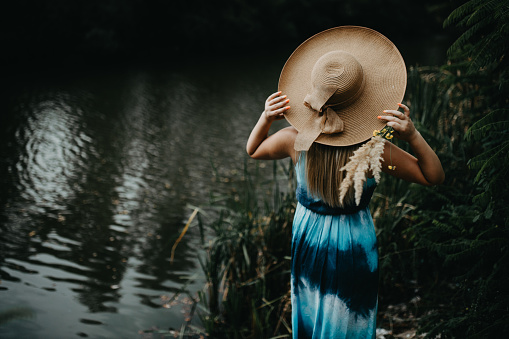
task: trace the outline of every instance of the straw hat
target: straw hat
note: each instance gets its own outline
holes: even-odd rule
[[[279,79],[279,89],[290,98],[291,108],[285,112],[286,120],[299,131],[295,144],[295,150],[308,150],[313,142],[335,146],[347,146],[364,142],[372,136],[374,130],[381,129],[384,124],[376,118],[385,109],[397,109],[397,103],[401,102],[405,93],[407,72],[403,58],[393,43],[380,33],[368,28],[353,26],[341,26],[318,33],[301,44],[291,55],[284,66]]]

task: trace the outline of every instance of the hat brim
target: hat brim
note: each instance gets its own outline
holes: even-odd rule
[[[283,67],[279,81],[279,88],[290,100],[291,108],[285,112],[285,116],[289,123],[299,131],[303,130],[312,123],[314,111],[304,105],[304,99],[311,90],[311,72],[317,60],[326,53],[337,50],[345,51],[353,55],[362,66],[365,78],[365,86],[362,94],[355,102],[348,106],[336,111],[344,123],[344,131],[340,133],[327,135],[322,133],[315,141],[319,143],[334,146],[347,146],[360,143],[370,138],[374,130],[381,129],[384,125],[376,116],[383,114],[384,109],[397,109],[397,103],[401,102],[405,93],[407,81],[407,73],[404,61],[400,53],[396,47],[390,40],[380,33],[368,28],[356,26],[342,26],[326,30],[317,34],[303,42],[291,55]]]

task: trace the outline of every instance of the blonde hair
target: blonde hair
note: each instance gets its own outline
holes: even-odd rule
[[[353,204],[355,199],[354,187],[350,185],[343,200],[340,196],[340,187],[346,175],[346,171],[342,170],[354,153],[362,144],[350,146],[341,147],[319,144],[314,142],[308,151],[306,157],[306,177],[308,188],[310,194],[319,198],[330,206],[335,207],[340,207]]]

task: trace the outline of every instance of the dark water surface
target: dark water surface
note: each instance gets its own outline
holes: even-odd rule
[[[202,272],[197,259],[200,246],[198,227],[192,227],[178,246],[173,264],[169,261],[172,246],[193,210],[188,205],[207,204],[211,192],[227,191],[227,180],[240,171],[246,157],[244,149],[247,136],[262,110],[265,97],[276,89],[280,64],[269,68],[262,58],[242,58],[167,67],[143,67],[61,74],[41,74],[17,79],[3,96],[0,135],[1,167],[0,218],[0,313],[19,309],[32,315],[0,325],[0,338],[67,338],[79,336],[102,337],[134,337],[141,329],[179,327],[185,317],[185,306],[166,308],[164,296],[172,296],[186,282],[181,278]],[[193,291],[202,287],[203,280],[199,279],[188,287]]]
[[[1,95],[0,160],[0,338],[61,338],[84,337],[127,338],[139,336],[138,331],[153,328],[180,328],[188,309],[184,304],[166,309],[166,300],[179,290],[189,276],[199,275],[200,235],[195,223],[178,246],[173,264],[169,263],[171,248],[193,210],[189,205],[201,206],[208,203],[210,192],[229,192],[228,181],[239,173],[247,157],[244,152],[246,139],[262,110],[266,96],[276,90],[279,73],[289,52],[281,56],[231,57],[203,62],[172,63],[168,66],[138,67],[118,67],[113,70],[97,69],[38,73],[9,78]],[[433,62],[445,50],[432,43],[409,45],[402,55],[426,57],[421,63]],[[202,288],[204,280],[200,277],[188,287],[191,292]],[[27,316],[1,323],[13,311]]]

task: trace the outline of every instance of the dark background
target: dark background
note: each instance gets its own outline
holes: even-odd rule
[[[373,28],[388,36],[394,41],[409,39],[416,41],[434,35],[453,35],[442,28],[443,21],[457,5],[459,1],[343,0],[220,0],[215,1],[197,0],[56,0],[50,1],[16,0],[2,6],[2,17],[0,21],[1,69],[8,72],[44,67],[58,67],[70,65],[102,64],[139,61],[148,62],[175,60],[192,56],[198,58],[241,53],[270,53],[284,47],[293,48],[310,36],[328,28],[344,25],[359,25]]]

